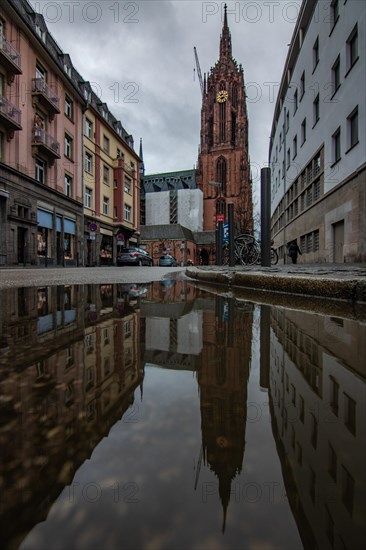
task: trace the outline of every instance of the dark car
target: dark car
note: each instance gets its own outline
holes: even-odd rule
[[[151,257],[145,250],[139,248],[133,247],[123,248],[118,252],[117,257],[117,264],[120,265],[141,265],[139,266],[146,265],[150,266],[154,263]]]
[[[164,254],[159,260],[159,266],[172,267],[177,267],[177,261],[173,256],[169,254]]]

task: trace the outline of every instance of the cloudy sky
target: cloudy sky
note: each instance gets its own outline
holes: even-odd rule
[[[144,1],[88,0],[31,0],[32,7],[44,16],[49,30],[65,53],[69,53],[76,68],[93,85],[93,89],[134,137],[136,151],[142,137],[146,174],[192,168],[197,161],[200,127],[201,95],[195,64],[193,46],[197,48],[202,74],[209,71],[218,59],[220,36],[223,22],[224,2],[187,0]],[[253,1],[228,1],[228,22],[232,37],[233,57],[243,65],[248,100],[250,155],[254,182],[258,181],[258,172],[267,163],[269,139],[275,102],[285,60],[302,0],[257,0]]]

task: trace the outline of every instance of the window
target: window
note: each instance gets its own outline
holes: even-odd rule
[[[109,198],[104,196],[103,199],[103,213],[104,215],[108,215],[109,213]]]
[[[337,22],[339,18],[339,0],[332,0],[330,7],[331,30],[332,31]]]
[[[93,139],[93,123],[90,119],[86,118],[85,123],[85,132],[86,136],[90,139]]]
[[[3,161],[4,149],[4,135],[1,131],[0,133],[0,161]]]
[[[71,66],[66,63],[64,63],[64,70],[66,74],[70,77],[72,76],[71,67]]]
[[[340,56],[339,54],[332,68],[332,75],[333,95],[337,91],[340,86]]]
[[[46,34],[45,30],[43,30],[39,24],[36,24],[36,32],[37,34],[45,44],[46,41]]]
[[[92,208],[92,196],[93,192],[91,188],[86,187],[85,190],[85,206],[88,208]]]
[[[44,68],[39,64],[37,62],[36,67],[36,79],[40,79],[44,81],[46,81],[46,72]]]
[[[341,481],[342,489],[341,487],[342,493],[342,499],[343,503],[352,517],[353,512],[354,494],[354,490],[355,482],[353,478],[344,466],[342,464],[342,476]]]
[[[358,58],[358,35],[357,24],[356,24],[347,41],[347,71],[349,71],[353,66],[356,62]]]
[[[349,149],[353,147],[357,144],[359,140],[358,129],[358,107],[356,107],[348,117],[347,119],[348,129],[348,141]]]
[[[339,126],[338,128],[332,137],[333,157],[333,163],[335,163],[339,161],[341,157],[341,130]]]
[[[65,174],[64,182],[65,184],[65,195],[68,197],[72,197],[72,177],[69,175]]]
[[[319,37],[317,37],[313,47],[313,72],[317,66],[319,62]]]
[[[346,394],[344,394],[345,414],[345,424],[346,426],[353,435],[356,435],[356,401]]]
[[[289,111],[287,111],[286,114],[286,133],[288,132],[290,124],[289,115]]]
[[[105,152],[109,153],[110,149],[110,141],[108,137],[104,135],[103,138],[103,148]]]
[[[301,100],[305,92],[305,70],[302,74],[300,81],[300,100]]]
[[[288,148],[287,153],[287,171],[289,168],[291,163],[290,152],[290,148]]]
[[[339,400],[339,385],[335,379],[331,376],[330,379],[330,405],[335,415],[338,416]]]
[[[306,118],[305,118],[302,123],[301,126],[301,145],[303,145],[305,143],[306,139]]]
[[[106,185],[110,185],[110,171],[108,166],[107,165],[103,165],[103,181]]]
[[[293,160],[297,155],[297,135],[295,135],[295,137],[293,139]]]
[[[35,163],[35,178],[38,183],[45,184],[46,182],[46,165],[44,161],[36,158]]]
[[[65,135],[64,142],[64,147],[65,151],[64,153],[67,158],[71,160],[72,160],[73,156],[73,141],[71,137],[66,134]]]
[[[311,420],[311,443],[314,449],[318,448],[317,447],[318,431],[318,422],[316,418],[315,419],[315,415],[311,414],[310,416]]]
[[[93,155],[88,152],[86,152],[85,155],[85,171],[91,174],[93,173]]]
[[[336,483],[337,480],[337,456],[331,444],[329,442],[328,444],[328,472],[332,478]]]
[[[131,221],[131,210],[132,212],[131,206],[130,206],[126,204],[124,206],[124,219],[127,221]]]
[[[295,114],[298,108],[298,90],[296,89],[294,93],[294,110],[293,114]]]
[[[315,126],[319,119],[319,94],[318,94],[315,99],[313,103],[313,112],[314,126]]]
[[[64,112],[67,117],[72,120],[73,120],[73,101],[67,96],[65,96],[65,101]]]
[[[130,178],[129,178],[125,176],[124,181],[124,191],[129,194],[131,194],[131,182]]]

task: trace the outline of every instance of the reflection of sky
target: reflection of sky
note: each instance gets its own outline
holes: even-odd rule
[[[222,510],[214,474],[202,463],[196,492],[194,488],[197,461],[201,444],[201,423],[198,388],[195,376],[190,372],[174,372],[148,366],[145,371],[143,403],[140,402],[138,388],[135,394],[135,403],[95,449],[91,457],[78,470],[71,485],[66,488],[51,508],[47,520],[37,525],[23,542],[22,548],[50,549],[77,548],[99,549],[176,548],[182,549],[195,548],[209,549],[234,548],[301,548],[286,500],[282,497],[283,483],[273,441],[267,407],[260,422],[247,425],[243,473],[233,481],[226,530],[222,535]],[[254,504],[248,482],[261,485],[265,482],[277,482],[282,494],[275,493],[274,504],[269,504],[268,491]],[[250,399],[266,399],[266,395],[257,391],[259,366],[257,354],[252,365],[250,388]]]

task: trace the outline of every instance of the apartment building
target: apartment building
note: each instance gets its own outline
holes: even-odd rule
[[[49,32],[43,16],[35,12],[26,0],[6,0],[0,4],[0,229],[2,237],[0,244],[0,266],[29,265],[52,266],[100,265],[116,263],[117,247],[130,242],[137,242],[139,225],[139,158],[133,149],[133,138],[94,93],[89,82],[85,81],[73,65],[70,56],[62,51]]]
[[[85,114],[83,135],[84,157],[85,255],[85,265],[107,265],[116,264],[118,249],[129,244],[136,244],[139,235],[140,213],[140,159],[134,150],[134,144],[132,136],[124,129],[120,121],[116,119],[110,111],[106,103],[102,103],[96,94],[90,88],[88,100],[88,107]]]
[[[0,245],[0,265],[76,265],[80,263],[82,244],[82,198],[81,133],[83,113],[85,102],[79,76],[72,64],[70,57],[63,53],[48,31],[43,17],[34,12],[26,0],[8,0],[0,5],[0,225],[2,237]]]
[[[357,262],[366,260],[366,223],[365,219],[366,201],[366,121],[365,108],[366,86],[366,46],[365,42],[366,14],[365,3],[357,0],[304,0],[289,48],[277,99],[272,127],[269,156],[271,171],[271,223],[272,235],[278,247],[280,259],[288,263],[287,244],[296,238],[302,252],[300,261],[306,263],[341,262]]]

